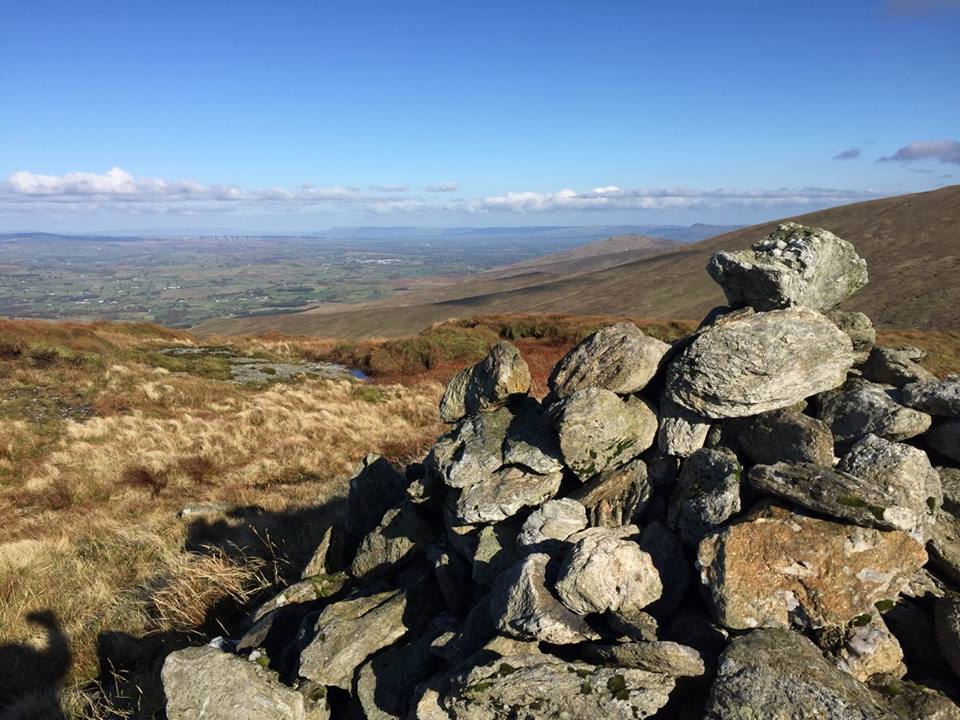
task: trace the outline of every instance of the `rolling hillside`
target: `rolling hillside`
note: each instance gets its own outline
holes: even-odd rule
[[[327,307],[288,315],[218,320],[201,325],[197,330],[205,333],[248,334],[268,331],[338,337],[393,336],[407,335],[431,323],[474,314],[524,312],[591,314],[620,314],[695,319],[724,300],[721,290],[708,277],[703,266],[716,250],[745,248],[775,227],[776,221],[733,231],[692,245],[674,246],[611,267],[560,274],[538,265],[522,278],[474,278],[455,285],[411,293],[385,302],[340,309]],[[824,227],[853,242],[869,264],[870,284],[847,304],[847,308],[865,311],[879,325],[891,327],[954,330],[960,328],[960,185],[937,190],[847,205],[790,218],[804,224]]]

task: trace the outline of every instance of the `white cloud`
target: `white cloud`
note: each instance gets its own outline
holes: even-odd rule
[[[305,184],[292,188],[247,189],[226,185],[205,185],[193,181],[138,177],[118,167],[103,173],[78,172],[57,176],[20,171],[0,183],[0,211],[19,212],[70,211],[80,213],[110,212],[136,214],[261,213],[283,213],[307,211],[354,211],[382,214],[476,213],[529,214],[574,211],[609,211],[741,207],[760,208],[824,206],[880,197],[877,191],[806,187],[758,190],[675,188],[647,188],[625,189],[612,185],[600,185],[584,192],[569,188],[550,192],[512,191],[481,198],[440,198],[414,194],[404,185],[376,185],[370,193],[354,187],[317,187]],[[424,192],[451,192],[460,187],[455,182],[423,187]]]
[[[437,183],[425,185],[422,189],[427,192],[456,192],[460,187],[460,183],[456,182],[444,182],[442,183]]]

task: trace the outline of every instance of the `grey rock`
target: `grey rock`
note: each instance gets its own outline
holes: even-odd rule
[[[479,363],[455,376],[448,386],[440,402],[440,417],[447,422],[455,422],[466,416],[500,407],[513,398],[529,393],[531,379],[528,366],[515,346],[505,341],[499,341]]]
[[[486,476],[481,480],[461,490],[454,501],[454,515],[459,524],[475,524],[496,522],[513,516],[525,507],[537,506],[553,496],[559,490],[563,477],[562,472],[556,472],[546,475],[531,473],[520,467],[512,466],[505,466]]]
[[[935,607],[935,628],[938,645],[941,653],[956,675],[960,678],[960,596],[951,596],[938,600]]]
[[[894,501],[885,505],[884,519],[889,521],[894,528],[914,532],[925,539],[929,537],[930,529],[935,522],[937,510],[943,505],[943,492],[939,473],[932,467],[925,452],[912,446],[883,439],[873,435],[868,435],[855,444],[841,460],[837,467],[839,471],[849,473],[884,491]]]
[[[351,690],[354,672],[369,656],[395,642],[408,631],[403,619],[407,604],[405,594],[397,591],[388,591],[369,596],[339,601],[327,606],[307,628],[310,639],[300,655],[299,675],[321,684]]]
[[[937,470],[940,474],[941,482],[944,498],[943,509],[960,517],[960,468],[944,467],[938,467]]]
[[[455,553],[446,551],[441,545],[431,545],[426,548],[425,555],[428,561],[433,564],[435,578],[448,609],[457,616],[462,616],[468,612],[471,600],[470,593],[471,586],[470,581],[471,569],[466,561]]]
[[[697,450],[703,447],[711,427],[711,421],[673,402],[665,393],[661,398],[660,409],[660,421],[657,438],[657,444],[660,451],[667,455],[679,457],[687,457]]]
[[[519,530],[515,522],[503,522],[482,527],[479,531],[477,537],[477,546],[473,556],[472,565],[472,577],[474,581],[482,585],[490,585],[498,575],[516,562],[520,558],[517,549],[517,541]]]
[[[868,688],[831,664],[813,643],[802,636],[789,630],[766,629],[753,631],[732,641],[720,658],[717,676],[712,686],[705,716],[707,720],[755,720],[760,717],[776,720],[787,720],[795,718],[820,718],[835,720],[894,720],[894,716]]]
[[[866,360],[876,341],[876,331],[870,319],[863,312],[847,311],[834,309],[824,312],[826,316],[851,338],[856,361],[860,363]]]
[[[933,528],[931,540],[929,546],[932,564],[960,586],[960,517],[948,512],[941,512],[936,523]]]
[[[675,490],[671,498],[667,519],[668,525],[678,531],[681,539],[685,544],[695,545],[707,534],[713,531],[740,510],[740,486],[742,467],[733,453],[724,449],[717,450],[704,448],[693,453],[682,465]]]
[[[569,498],[576,501],[585,508],[589,526],[618,527],[636,522],[646,507],[652,493],[652,488],[648,479],[646,463],[639,459],[634,459],[621,466],[603,471],[583,486],[571,492]]]
[[[655,489],[667,488],[674,484],[678,475],[680,463],[679,458],[662,452],[658,450],[653,450],[644,455],[644,461],[646,465],[648,479]]]
[[[188,648],[173,652],[165,659],[161,675],[166,699],[166,717],[171,720],[307,720],[309,707],[300,693],[281,684],[275,674],[259,665],[213,647],[206,646]]]
[[[931,422],[930,416],[902,405],[899,401],[901,397],[899,391],[859,378],[851,378],[841,387],[823,394],[819,399],[819,416],[830,428],[837,443],[846,444],[852,443],[871,433],[887,439],[899,441],[916,437],[929,429]]]
[[[783,223],[769,235],[755,243],[749,250],[716,253],[707,265],[707,272],[723,289],[731,306],[750,306],[757,310],[769,310],[791,306],[802,306],[817,310],[829,309],[839,304],[868,283],[866,263],[856,252],[852,244],[823,229],[807,227],[794,223]]]
[[[657,600],[661,595],[663,588],[658,572],[651,558],[635,541],[624,539],[624,535],[635,535],[638,531],[633,525],[618,529],[592,528],[583,531],[572,537],[576,542],[563,559],[555,586],[557,594],[564,605],[580,615],[595,613],[640,610]]]
[[[524,523],[517,539],[517,547],[522,552],[543,552],[550,554],[562,548],[566,539],[575,533],[587,527],[587,514],[583,505],[575,499],[561,499],[557,500],[549,500],[531,514]]]
[[[507,429],[502,446],[502,458],[503,464],[523,467],[535,473],[544,475],[563,471],[563,464],[558,439],[552,424],[540,404],[532,399],[528,399],[524,402],[517,404],[513,410],[515,416]]]
[[[670,530],[663,522],[655,521],[644,526],[639,543],[640,548],[650,556],[661,580],[663,591],[660,598],[647,608],[649,612],[661,618],[670,616],[679,608],[692,584],[690,565],[684,555],[682,544],[678,535]]]
[[[835,388],[842,384],[854,360],[850,338],[819,313],[802,307],[797,307],[756,314],[703,330],[668,368],[666,393],[672,401],[706,418],[745,417],[793,405],[807,397]]]
[[[385,513],[378,527],[371,531],[362,541],[351,565],[351,574],[357,578],[371,577],[375,575],[393,571],[402,563],[421,551],[436,539],[434,530],[412,503],[403,503],[400,507],[389,510]]]
[[[654,641],[652,642],[635,642],[609,645],[605,644],[587,643],[580,647],[580,657],[591,663],[619,667],[631,668],[667,674],[674,677],[698,677],[704,675],[705,669],[703,659],[698,651],[693,648],[669,641]]]
[[[334,555],[333,544],[334,525],[331,525],[324,531],[318,544],[311,558],[307,563],[304,568],[301,575],[301,579],[305,579],[316,575],[328,573],[338,563],[331,561],[334,559],[327,556]]]
[[[834,454],[833,437],[828,426],[820,420],[786,409],[765,413],[745,421],[738,434],[738,441],[743,453],[755,464],[773,464],[779,462],[789,462],[810,463],[828,466],[832,465]]]
[[[366,720],[400,720],[407,717],[410,700],[416,687],[433,675],[439,665],[438,658],[430,652],[433,635],[427,633],[407,644],[389,648],[372,657],[357,672],[355,694],[363,710]]]
[[[547,588],[547,565],[551,558],[545,554],[531,554],[514,564],[498,577],[491,589],[490,615],[502,633],[526,640],[538,640],[558,645],[579,643],[599,637],[583,620],[564,606]]]
[[[442,707],[450,720],[509,720],[514,717],[541,720],[562,720],[576,718],[603,718],[607,720],[633,720],[650,717],[666,704],[674,685],[674,679],[668,675],[638,669],[598,667],[584,663],[566,662],[541,653],[503,657],[472,669],[454,678],[449,691],[441,700]]]
[[[611,631],[623,642],[649,642],[656,641],[659,636],[659,623],[656,618],[644,610],[628,609],[621,608],[615,612],[607,612],[604,617]]]
[[[404,476],[385,459],[375,454],[366,456],[359,464],[349,482],[348,501],[347,530],[354,542],[358,542],[378,525],[385,512],[389,509],[398,506],[405,496],[406,482]]]
[[[906,667],[903,663],[903,652],[899,643],[878,612],[874,610],[855,620],[843,630],[839,645],[836,651],[837,667],[863,683],[871,677],[877,675],[889,675],[901,678],[906,672]]]
[[[556,365],[549,379],[549,388],[559,398],[564,398],[576,391],[591,387],[603,388],[622,395],[638,392],[644,388],[655,375],[662,359],[669,349],[669,345],[655,338],[647,336],[633,323],[622,322],[598,330],[569,351]]]
[[[927,432],[924,436],[925,443],[935,451],[955,462],[960,463],[960,421],[951,419],[939,423]]]
[[[952,376],[942,381],[921,382],[906,384],[902,390],[902,398],[905,405],[932,415],[960,418],[960,377]]]
[[[565,463],[582,481],[588,480],[598,473],[626,462],[650,447],[657,429],[657,417],[647,404],[637,398],[624,401],[613,392],[598,388],[588,388],[573,393],[551,409],[554,414],[561,449]]]
[[[871,352],[868,358],[860,368],[863,377],[873,382],[901,387],[909,383],[921,382],[926,383],[937,381],[936,376],[918,363],[926,353],[916,348],[897,348],[877,346]]]
[[[727,646],[731,634],[723,627],[702,614],[703,613],[699,611],[683,610],[675,615],[665,627],[663,635],[670,640],[692,647],[706,655],[716,656]]]
[[[292,584],[259,605],[251,615],[251,621],[255,623],[273,611],[288,605],[307,602],[328,597],[340,591],[347,582],[347,576],[342,573],[315,575]]]
[[[940,692],[909,681],[887,675],[871,678],[870,686],[883,697],[892,712],[904,720],[960,720],[960,707]]]
[[[431,450],[426,460],[427,471],[436,473],[448,487],[464,488],[484,480],[503,465],[502,448],[508,430],[515,417],[508,408],[501,408],[495,411],[470,417],[449,433],[439,438]]]

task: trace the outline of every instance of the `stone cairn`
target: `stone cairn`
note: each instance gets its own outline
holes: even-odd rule
[[[442,720],[573,718],[844,718],[960,718],[960,454],[960,376],[939,380],[920,365],[922,350],[875,346],[875,332],[865,314],[833,309],[867,283],[866,265],[849,243],[825,231],[787,223],[746,251],[716,253],[706,270],[723,288],[730,306],[714,309],[694,333],[668,346],[625,321],[600,330],[572,349],[554,368],[545,400],[529,398],[530,374],[517,349],[505,341],[450,382],[440,404],[441,417],[452,426],[423,459],[401,472],[377,456],[367,457],[351,481],[345,526],[326,533],[302,580],[256,609],[242,636],[172,653],[162,668],[169,720],[352,718]]]

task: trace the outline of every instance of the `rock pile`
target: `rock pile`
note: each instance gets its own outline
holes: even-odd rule
[[[253,612],[244,635],[170,654],[163,671],[169,718],[496,720],[512,718],[960,718],[960,421],[960,378],[937,379],[921,366],[921,350],[873,347],[875,335],[865,315],[833,309],[867,282],[866,266],[850,244],[825,231],[787,224],[745,252],[715,255],[708,268],[733,306],[715,310],[693,335],[668,346],[626,322],[604,328],[573,349],[556,366],[543,402],[529,397],[530,373],[515,346],[500,342],[483,361],[453,378],[441,402],[441,416],[453,425],[422,461],[399,471],[382,459],[367,458],[350,483],[347,525],[325,539],[307,577]]]

